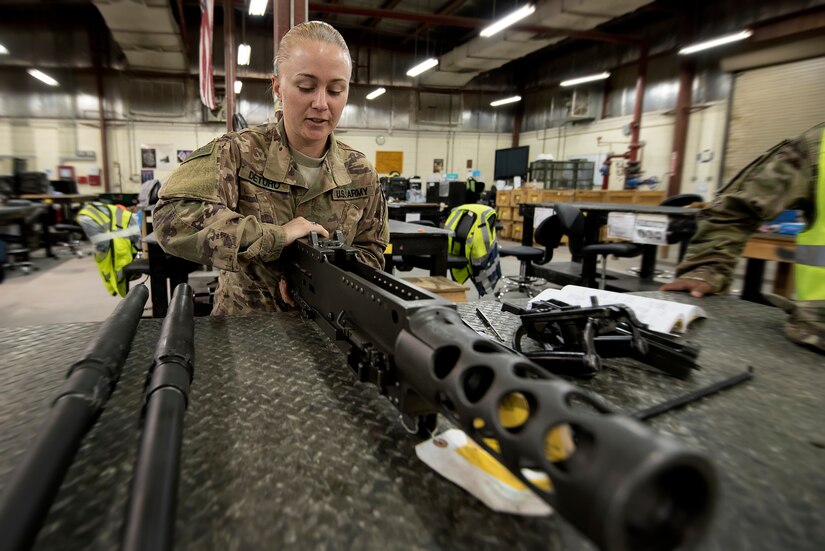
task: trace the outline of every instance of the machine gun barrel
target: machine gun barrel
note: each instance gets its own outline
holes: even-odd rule
[[[194,369],[194,308],[192,287],[182,282],[175,289],[170,307],[163,323],[151,370],[151,377],[146,390],[145,417],[122,544],[124,551],[152,550],[159,551],[172,548],[184,416]]]
[[[439,413],[451,420],[603,550],[670,549],[697,540],[710,521],[716,496],[716,472],[707,458],[610,407],[599,398],[552,375],[534,363],[465,326],[452,304],[356,261],[355,250],[338,239],[319,243],[316,238],[297,242],[285,274],[298,303],[348,355],[348,361],[361,380],[373,382],[406,417]],[[524,474],[524,469],[542,472],[549,478],[551,490],[542,489]]]
[[[54,402],[43,426],[23,460],[13,474],[0,500],[0,531],[4,549],[25,549],[32,545],[84,436],[93,425],[113,392],[128,354],[149,293],[144,285],[134,286],[103,324],[86,349],[82,358],[71,366],[62,389]]]

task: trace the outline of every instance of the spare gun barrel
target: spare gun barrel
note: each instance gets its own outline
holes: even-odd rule
[[[192,287],[182,282],[175,289],[169,310],[164,320],[151,371],[151,377],[146,390],[145,417],[122,544],[124,551],[152,550],[157,551],[172,549],[184,414],[188,404],[189,391],[194,369],[194,308]]]
[[[105,406],[115,387],[128,354],[149,293],[144,285],[134,286],[103,324],[86,349],[82,358],[71,366],[62,389],[52,406],[44,425],[22,462],[13,475],[0,500],[0,533],[5,549],[23,549],[31,546],[85,434],[90,429]]]

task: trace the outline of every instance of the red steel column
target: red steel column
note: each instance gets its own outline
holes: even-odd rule
[[[644,94],[645,90],[645,83],[648,55],[648,49],[647,45],[640,46],[640,55],[638,67],[638,74],[636,84],[635,100],[633,118],[631,125],[631,140],[629,148],[629,161],[638,161],[638,151],[640,147],[640,133]]]
[[[234,4],[233,0],[224,0],[223,11],[224,45],[225,84],[226,104],[227,132],[231,132],[233,128],[232,120],[235,113],[235,106],[236,100],[234,90],[234,86],[236,71],[236,52],[234,34]]]
[[[695,70],[692,61],[682,61],[680,66],[679,85],[677,100],[671,161],[671,174],[668,184],[668,196],[672,196],[680,193],[681,187],[686,143],[689,125],[690,111],[692,100],[692,87]]]

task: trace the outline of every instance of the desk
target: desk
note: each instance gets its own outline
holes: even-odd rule
[[[766,304],[767,300],[763,297],[762,288],[766,261],[774,261],[778,263],[774,280],[773,289],[774,293],[790,298],[794,291],[793,273],[792,268],[795,257],[795,236],[772,233],[754,235],[746,244],[742,255],[746,260],[743,288],[740,298],[751,301]]]
[[[695,218],[700,209],[679,207],[633,204],[574,202],[565,204],[575,207],[581,210],[585,218],[584,245],[599,243],[601,228],[607,224],[608,214],[614,212],[667,215],[671,221]],[[643,248],[641,265],[638,278],[618,275],[619,282],[608,282],[607,288],[620,291],[634,291],[653,290],[660,285],[652,280],[655,272],[657,245],[645,244]],[[535,207],[553,208],[556,203],[521,203],[520,208],[524,218],[524,228],[521,245],[532,246],[533,240]],[[582,263],[578,279],[586,286],[594,287],[596,279],[596,257],[580,258],[573,259]],[[532,267],[534,272],[542,276],[553,271],[553,265],[549,263],[546,268]],[[568,280],[572,274],[568,268],[562,276]],[[561,283],[570,283],[574,282],[565,280]]]
[[[392,247],[392,254],[385,254],[386,265],[385,270],[391,273],[393,268],[392,255],[432,256],[432,263],[430,267],[430,275],[437,276],[446,276],[447,270],[448,246],[448,239],[452,235],[452,231],[444,229],[423,226],[390,219],[390,243]]]
[[[59,205],[63,215],[63,223],[73,223],[73,217],[71,214],[71,207],[75,204],[81,204],[85,202],[97,200],[98,196],[91,194],[66,194],[62,195],[40,194],[25,194],[18,197],[24,199],[40,202],[47,204],[51,202]]]
[[[195,376],[185,423],[175,537],[177,549],[262,549],[593,550],[581,537],[560,518],[526,518],[494,513],[420,463],[413,452],[417,439],[403,429],[392,406],[371,385],[357,383],[340,352],[313,323],[292,312],[234,318],[195,318]],[[792,344],[782,336],[782,311],[729,297],[694,299],[679,293],[678,299],[701,304],[712,316],[692,332],[703,347],[700,359],[705,369],[686,382],[632,367],[631,361],[612,361],[603,373],[583,384],[626,410],[640,409],[742,370],[749,363],[756,367],[754,381],[654,420],[655,426],[708,453],[720,472],[720,503],[708,537],[696,547],[702,551],[820,549],[825,545],[825,480],[822,476],[825,451],[814,443],[825,441],[825,375],[821,356]],[[37,550],[117,549],[135,460],[144,381],[160,331],[160,320],[141,320],[121,379],[106,409],[83,443],[41,531]],[[100,324],[76,323],[0,329],[0,401],[0,431],[0,488],[34,436],[71,363],[77,360]],[[512,318],[493,301],[459,304],[459,310],[472,326],[482,329],[474,313],[478,305],[508,338],[514,329]]]
[[[437,224],[440,211],[440,204],[436,203],[397,202],[387,204],[389,219],[405,222],[409,221],[407,215],[414,214],[418,214],[420,219],[429,220]]]

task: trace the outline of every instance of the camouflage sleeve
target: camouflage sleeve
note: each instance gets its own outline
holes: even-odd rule
[[[379,269],[383,269],[385,265],[384,252],[389,242],[389,235],[388,212],[383,192],[377,181],[377,174],[375,174],[376,193],[371,197],[357,226],[353,246],[361,250],[358,254],[361,261]]]
[[[157,241],[164,250],[170,254],[229,271],[239,271],[255,257],[265,262],[277,259],[280,255],[286,237],[281,226],[259,222],[254,216],[245,216],[233,211],[237,204],[237,168],[239,164],[238,148],[228,139],[221,139],[194,152],[169,178],[159,192],[160,200],[153,214],[153,224]]]
[[[810,165],[806,161],[807,147],[797,139],[781,144],[753,163],[731,181],[710,206],[699,213],[697,231],[692,240],[685,259],[677,268],[677,277],[704,281],[714,286],[714,292],[727,292],[730,287],[734,270],[747,241],[763,222],[774,218],[786,208],[797,208],[810,198]]]

